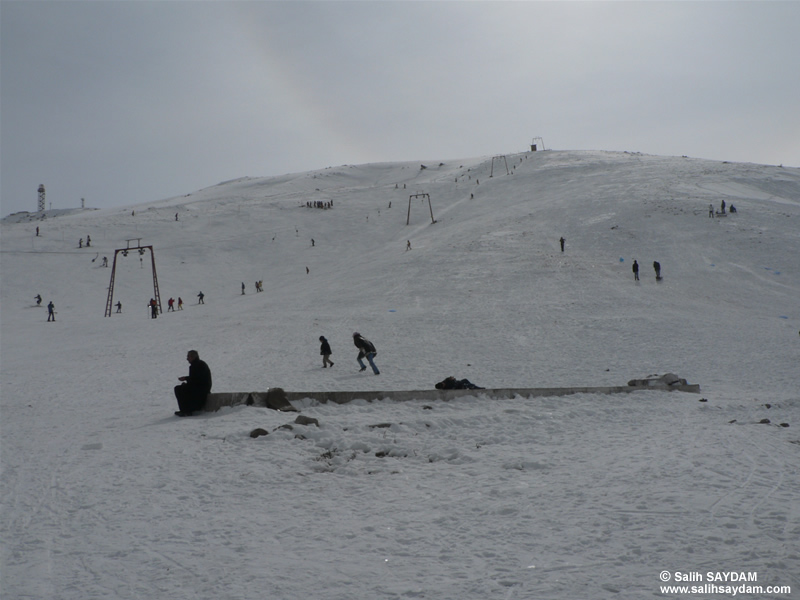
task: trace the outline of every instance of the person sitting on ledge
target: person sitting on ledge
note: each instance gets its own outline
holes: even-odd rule
[[[174,392],[180,409],[174,414],[180,417],[191,416],[194,411],[202,410],[212,386],[212,379],[210,370],[207,364],[200,359],[197,350],[188,350],[187,359],[190,364],[189,375],[177,378],[183,383],[174,387]]]

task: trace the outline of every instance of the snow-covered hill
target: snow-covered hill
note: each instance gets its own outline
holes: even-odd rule
[[[4,598],[248,598],[264,594],[284,598],[434,597],[439,598],[637,598],[658,592],[659,571],[758,570],[760,583],[800,586],[798,453],[800,385],[800,169],[624,153],[546,152],[418,163],[350,165],[272,178],[243,178],[162,202],[64,215],[11,215],[2,222],[2,521]],[[252,427],[276,428],[290,418],[267,410],[241,407],[190,419],[177,419],[171,388],[186,371],[185,350],[195,347],[212,368],[215,391],[425,389],[451,374],[489,388],[623,385],[631,378],[670,371],[702,386],[702,396],[646,392],[623,398],[585,395],[555,400],[467,400],[426,407],[414,402],[302,407],[322,428],[249,439]],[[111,269],[100,266],[128,241],[153,246],[163,308],[169,297],[184,299],[184,310],[149,319],[146,306],[154,291],[148,254],[118,258],[114,297],[124,312],[104,318]],[[357,330],[376,343],[381,376],[358,372],[351,333]],[[331,340],[335,368],[322,370],[318,336]],[[57,322],[46,323],[46,309],[33,306],[36,293],[56,304]],[[711,219],[723,200],[738,213]],[[657,284],[651,264],[659,260],[665,279]],[[634,258],[642,267],[638,284],[630,271]],[[92,247],[77,247],[89,235]]]

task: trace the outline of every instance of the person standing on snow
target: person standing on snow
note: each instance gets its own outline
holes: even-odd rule
[[[331,367],[335,364],[330,360],[330,356],[332,353],[332,351],[328,341],[324,336],[320,336],[319,340],[321,343],[320,353],[323,358],[323,368],[327,368],[328,363]]]
[[[187,356],[190,366],[189,375],[177,378],[183,383],[173,388],[180,409],[174,413],[180,417],[191,416],[194,411],[201,410],[204,406],[208,395],[212,387],[212,377],[208,365],[200,359],[197,350],[189,350]]]
[[[565,246],[565,238],[562,236],[559,241],[560,243],[561,252],[564,252]]]
[[[54,308],[55,308],[53,301],[50,301],[48,305],[47,304],[48,312],[48,322],[53,321],[55,321],[55,312]]]
[[[354,332],[353,337],[354,345],[360,350],[357,359],[360,366],[360,371],[366,370],[366,367],[362,360],[365,356],[366,357],[375,375],[379,375],[380,372],[373,360],[377,352],[374,345],[368,340],[362,336],[359,332]]]
[[[639,267],[638,263],[635,259],[632,266],[632,270],[634,275],[635,281],[639,281]]]
[[[653,267],[655,271],[656,275],[656,280],[659,281],[661,280],[661,276],[660,274],[661,270],[661,266],[659,262],[658,261],[654,261],[653,263]]]
[[[204,304],[204,295],[202,291],[200,291],[197,297],[199,298],[198,304]]]

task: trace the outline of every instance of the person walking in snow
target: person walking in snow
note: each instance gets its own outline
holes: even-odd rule
[[[180,417],[191,416],[194,411],[201,410],[204,406],[208,395],[212,387],[212,377],[208,365],[200,359],[197,350],[189,350],[187,356],[190,366],[189,375],[177,378],[183,383],[174,387],[174,391],[179,407],[175,414]]]
[[[181,297],[179,297],[178,300],[178,310],[183,310],[183,302]]]
[[[327,368],[328,363],[331,367],[335,364],[329,359],[332,352],[330,345],[328,341],[324,336],[320,336],[319,340],[321,343],[320,353],[323,358],[323,368]]]
[[[241,284],[241,294],[244,295],[245,295],[245,284],[243,281]]]
[[[174,312],[174,300],[171,296],[168,301],[168,312]]]
[[[353,337],[354,345],[360,350],[357,359],[360,366],[360,371],[365,371],[366,367],[362,360],[365,356],[372,368],[375,375],[379,375],[380,372],[373,360],[377,352],[374,345],[370,341],[365,338],[358,332],[354,332]]]
[[[51,300],[47,306],[48,310],[48,322],[53,321],[55,321],[55,308],[54,304]]]
[[[661,276],[660,274],[661,270],[661,266],[659,262],[658,261],[654,261],[653,263],[653,267],[655,271],[656,275],[656,280],[659,281],[661,280]]]
[[[121,313],[122,311],[122,306],[121,301],[118,301],[118,303],[116,305],[117,308],[116,313]]]
[[[158,307],[157,303],[155,299],[151,298],[151,300],[149,304],[151,309],[151,318],[155,320],[158,316]]]
[[[197,297],[199,298],[198,304],[204,304],[204,295],[202,291],[200,291]]]
[[[559,241],[560,243],[561,252],[564,252],[565,246],[565,238],[562,236]]]
[[[714,213],[713,204],[709,204],[709,218],[714,218]]]
[[[632,270],[634,275],[635,281],[639,281],[639,267],[638,263],[635,259],[632,266]]]
[[[42,298],[40,294],[37,294],[35,297],[37,307],[38,306],[40,306],[42,301]]]

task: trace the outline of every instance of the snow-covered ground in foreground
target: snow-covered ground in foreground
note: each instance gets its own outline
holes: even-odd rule
[[[707,597],[660,592],[660,573],[757,572],[757,586],[790,586],[792,593],[737,594],[743,598],[790,598],[800,591],[800,175],[797,169],[607,152],[544,152],[451,161],[345,166],[280,177],[238,179],[179,198],[128,207],[47,216],[13,215],[1,223],[1,376],[0,593],[4,599],[495,598],[582,598]],[[428,389],[450,374],[488,388],[623,385],[630,379],[670,371],[702,386],[701,394],[653,392],[504,400],[467,396],[452,402],[355,402],[343,405],[296,404],[321,425],[279,429],[296,415],[240,406],[187,419],[176,418],[172,386],[189,371],[184,354],[194,347],[212,368],[215,391]],[[148,254],[119,257],[114,297],[124,312],[103,318],[111,270],[100,265],[131,238],[154,248],[161,299],[183,297],[185,310],[149,319],[146,304],[154,292]],[[351,335],[356,329],[376,344],[381,376],[358,372]],[[335,367],[322,370],[318,336],[330,339]],[[32,301],[36,293],[57,306],[55,324]],[[724,200],[739,211],[720,220],[707,217]],[[664,281],[654,281],[653,260],[661,262]],[[331,210],[306,207],[315,201],[334,202]],[[272,432],[255,440],[248,435],[257,426]],[[630,273],[634,258],[641,264],[640,283]],[[92,248],[76,247],[89,234]]]

